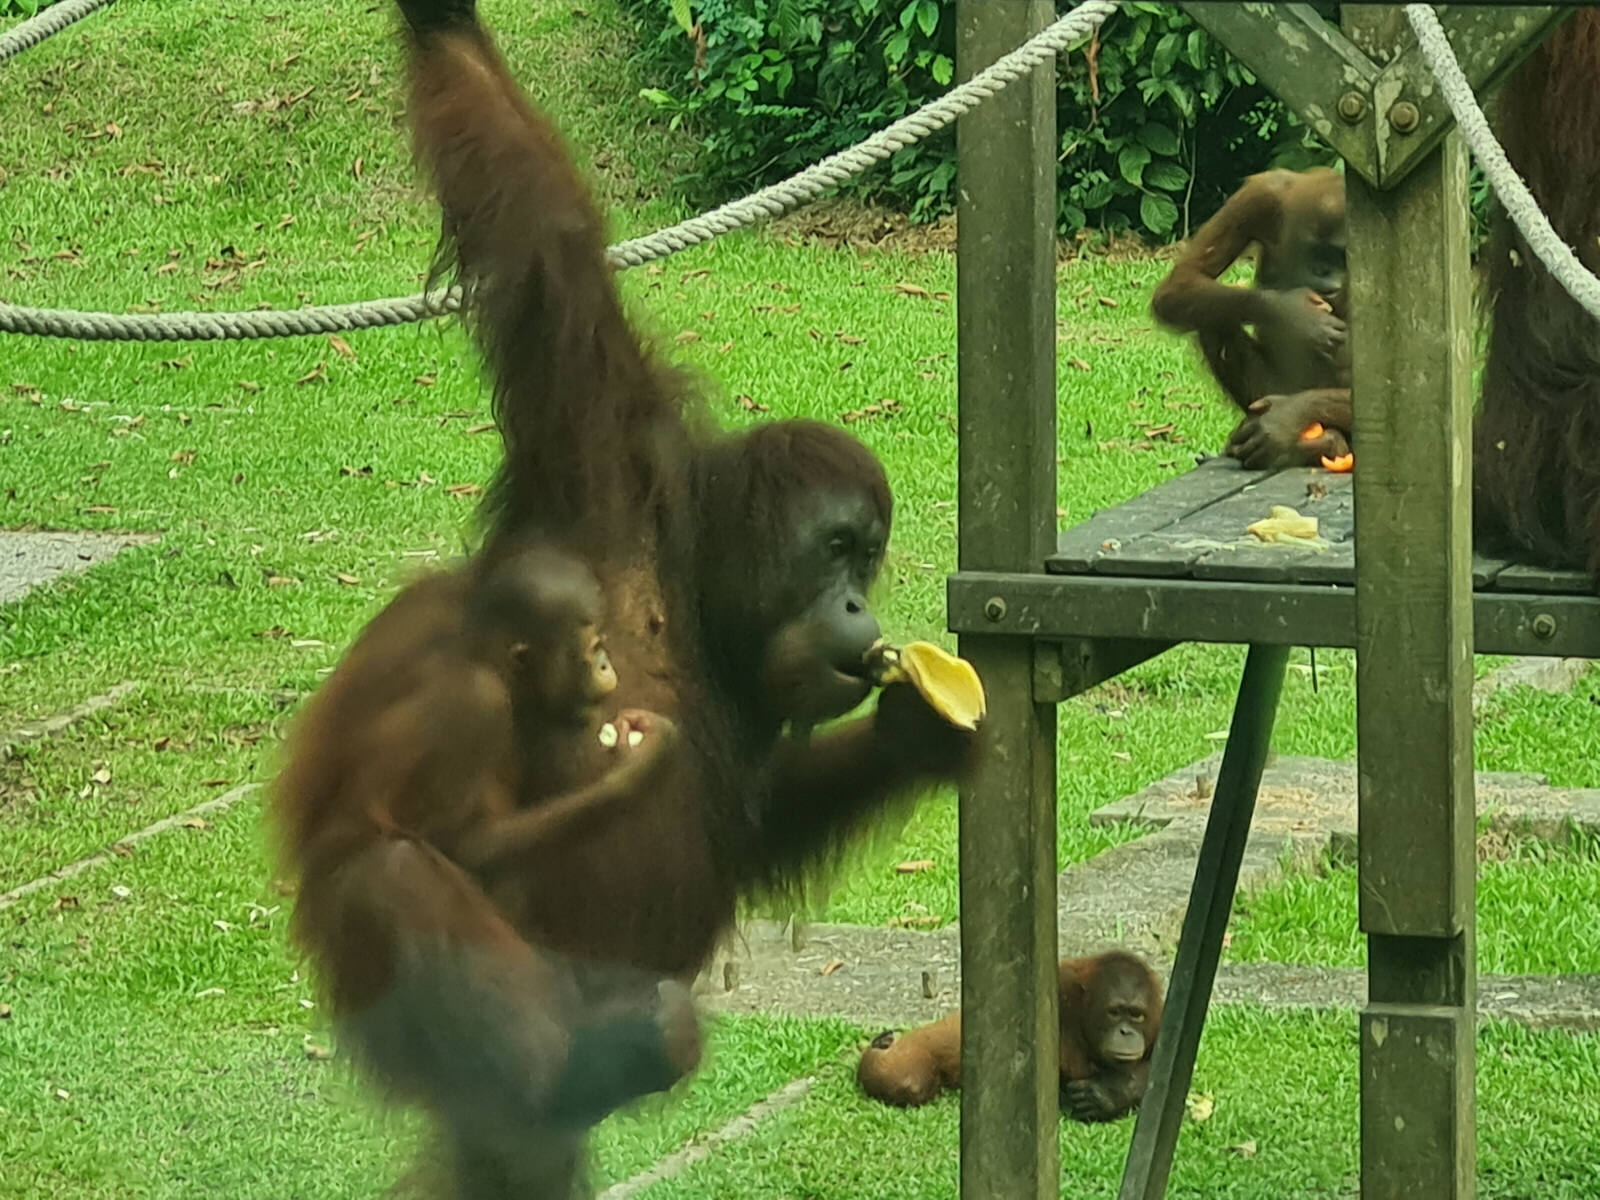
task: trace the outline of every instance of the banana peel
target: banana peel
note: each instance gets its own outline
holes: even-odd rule
[[[959,728],[975,731],[986,713],[986,694],[975,668],[968,662],[929,642],[913,642],[897,649],[879,644],[871,654],[873,679],[879,686],[901,681],[911,683],[935,711],[949,723]]]
[[[1263,542],[1291,542],[1314,543],[1319,541],[1319,525],[1316,517],[1301,516],[1294,508],[1281,505],[1272,505],[1269,517],[1255,522],[1247,527],[1247,532]]]

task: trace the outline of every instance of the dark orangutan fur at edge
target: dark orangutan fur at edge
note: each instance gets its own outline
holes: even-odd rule
[[[730,926],[739,896],[796,883],[887,802],[963,776],[976,757],[979,739],[940,720],[909,684],[883,687],[871,712],[801,741],[783,731],[845,714],[870,694],[862,659],[880,632],[865,598],[881,567],[892,511],[883,468],[863,445],[832,425],[772,420],[740,434],[716,434],[676,374],[654,360],[628,325],[604,253],[604,225],[557,133],[523,98],[467,0],[401,0],[415,150],[437,190],[445,230],[435,274],[455,274],[467,292],[469,321],[489,367],[506,452],[491,489],[483,563],[492,564],[531,537],[567,551],[592,569],[605,601],[602,626],[619,682],[608,704],[662,715],[679,734],[651,789],[623,805],[627,817],[577,824],[533,864],[474,875],[427,843],[391,827],[289,839],[288,864],[301,880],[297,922],[346,1043],[388,1084],[429,1113],[442,1149],[435,1188],[452,1197],[577,1197],[587,1127],[617,1106],[664,1086],[681,1019],[659,1008],[650,979],[690,981]],[[615,997],[617,972],[632,973],[627,1012],[574,1033],[563,1062],[551,1060],[551,1026]],[[277,798],[289,811],[349,782],[336,755],[323,778],[296,777],[300,794]],[[537,743],[542,730],[521,726],[518,742]],[[453,803],[445,787],[425,801]]]
[[[1600,574],[1600,324],[1548,272],[1497,204],[1489,249],[1491,330],[1475,427],[1474,480],[1475,519],[1484,548],[1520,551],[1550,565],[1581,567]],[[1563,24],[1507,79],[1498,94],[1495,129],[1508,157],[1557,231],[1591,272],[1600,268],[1600,10],[1582,7]]]

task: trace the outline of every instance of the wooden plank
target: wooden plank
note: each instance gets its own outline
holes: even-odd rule
[[[1165,1192],[1197,1054],[1265,764],[1289,652],[1288,647],[1252,645],[1249,650],[1195,870],[1150,1071],[1149,1089],[1139,1108],[1118,1200],[1160,1200]]]
[[[1465,150],[1452,134],[1436,156],[1393,192],[1381,193],[1356,180],[1348,180],[1352,310],[1360,324],[1352,336],[1356,443],[1362,448],[1354,480],[1359,526],[1370,533],[1357,539],[1358,695],[1358,740],[1363,756],[1364,805],[1362,921],[1368,933],[1453,935],[1472,914],[1471,689],[1470,373]]]
[[[1119,505],[1098,511],[1087,520],[1060,533],[1056,551],[1045,559],[1045,569],[1052,573],[1081,573],[1095,569],[1100,559],[1119,545],[1140,535],[1160,529],[1267,476],[1268,472],[1245,472],[1234,459],[1217,456]]]
[[[1352,124],[1338,114],[1339,99],[1350,90],[1366,98],[1379,69],[1308,4],[1226,4],[1214,3],[1182,3],[1186,13],[1221,42],[1312,129],[1342,155],[1348,167],[1373,182],[1378,178],[1371,122]]]
[[[960,1189],[961,1200],[1045,1200],[1058,1192],[1056,917],[1055,706],[1033,700],[1033,649],[1026,640],[964,635],[959,648],[985,679],[990,697],[983,765],[959,796],[959,828],[963,1028]],[[1055,69],[1052,60],[958,121],[958,390],[959,560],[962,567],[1036,570],[1053,547],[1056,532],[1055,239],[1056,196]],[[1002,4],[957,0],[957,68],[966,79],[1054,20],[1051,0]]]
[[[1213,555],[1227,556],[1234,546],[1249,542],[1262,545],[1246,532],[1249,525],[1268,517],[1274,505],[1287,505],[1301,511],[1307,508],[1307,486],[1315,475],[1331,479],[1324,471],[1290,470],[1261,475],[1249,484],[1163,528],[1136,536],[1104,552],[1095,565],[1098,573],[1163,577],[1193,575],[1199,563]],[[1312,557],[1321,553],[1312,547],[1281,545],[1268,548],[1268,557],[1257,568],[1265,581],[1287,581],[1289,561]]]
[[[1473,1088],[1475,833],[1472,688],[1473,627],[1471,501],[1471,305],[1468,251],[1467,152],[1454,130],[1392,190],[1378,191],[1359,177],[1347,177],[1354,440],[1359,452],[1354,481],[1359,531],[1356,550],[1359,916],[1369,940],[1369,998],[1362,1029],[1374,1037],[1384,1022],[1401,1039],[1386,1052],[1362,1041],[1362,1200],[1392,1200],[1423,1195],[1446,1200],[1471,1200],[1476,1175]],[[1394,9],[1345,9],[1342,21],[1355,44],[1374,56],[1393,45],[1404,16]],[[1427,995],[1430,983],[1453,976],[1459,983],[1454,995]],[[1461,1025],[1451,1036],[1420,1036],[1427,1027]],[[1455,960],[1455,971],[1438,971],[1439,960]]]
[[[1337,586],[1283,585],[1087,575],[1052,576],[1036,573],[959,572],[947,581],[948,625],[952,632],[1030,638],[1109,638],[1175,642],[1260,643],[1354,648],[1355,644],[1355,589]],[[1476,653],[1600,659],[1600,601],[1588,596],[1516,595],[1487,590],[1474,596]]]
[[[1596,587],[1595,579],[1588,572],[1572,569],[1550,568],[1512,562],[1501,568],[1493,584],[1500,591],[1546,594],[1593,595]]]
[[[1308,468],[1269,472],[1244,472],[1227,459],[1215,459],[1062,533],[1059,552],[1045,560],[1049,573],[1074,574],[1093,572],[1154,577],[1354,585],[1354,507],[1352,477]],[[1285,504],[1319,520],[1319,532],[1330,544],[1325,552],[1258,543],[1241,532],[1249,523],[1267,514],[1272,504]],[[1520,567],[1525,586],[1503,585],[1501,590],[1587,594],[1592,586],[1584,574]],[[1474,589],[1489,588],[1511,563],[1502,557],[1475,553],[1471,564]],[[1227,549],[1205,547],[1206,540],[1228,542]]]
[[[1560,6],[1529,6],[1511,10],[1451,6],[1444,7],[1438,17],[1464,75],[1479,98],[1488,94],[1575,10]],[[1444,134],[1454,127],[1454,119],[1432,74],[1415,44],[1414,35],[1407,35],[1411,45],[1384,69],[1376,91],[1391,104],[1401,101],[1412,103],[1418,112],[1418,124],[1406,134],[1396,133],[1385,118],[1376,125],[1379,178],[1383,188],[1392,187],[1437,147]]]
[[[1479,590],[1499,587],[1499,581],[1505,569],[1512,565],[1509,560],[1495,555],[1474,550],[1471,569],[1474,589]]]
[[[1273,487],[1259,489],[1255,506],[1239,513],[1223,513],[1221,504],[1211,510],[1222,520],[1218,536],[1225,540],[1233,528],[1240,529],[1229,546],[1201,553],[1190,572],[1195,578],[1264,582],[1324,582],[1353,583],[1354,502],[1349,475],[1334,475],[1319,469],[1304,468],[1280,473],[1273,481]],[[1264,543],[1246,533],[1248,525],[1268,515],[1272,505],[1283,505],[1318,519],[1318,534],[1328,545],[1320,549],[1281,543]]]

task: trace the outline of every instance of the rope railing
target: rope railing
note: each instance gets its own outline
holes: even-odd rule
[[[1557,234],[1498,143],[1433,9],[1426,4],[1407,4],[1404,12],[1416,36],[1421,55],[1433,75],[1462,135],[1477,159],[1495,194],[1539,261],[1584,309],[1600,320],[1600,278],[1583,266],[1571,247]]]
[[[99,9],[107,6],[115,0],[62,0],[14,26],[0,37],[0,64],[74,24]]]
[[[608,247],[608,259],[619,270],[643,265],[802,207],[906,148],[937,133],[1044,62],[1096,31],[1115,10],[1120,0],[1088,0],[972,78],[857,144],[827,157],[791,177],[675,225]],[[0,332],[96,341],[196,341],[311,336],[412,323],[459,311],[459,288],[440,292],[285,310],[120,314],[0,304]],[[1588,312],[1600,319],[1600,281],[1556,233],[1498,144],[1431,6],[1415,3],[1404,6],[1423,58],[1497,197],[1537,258]],[[115,0],[62,0],[0,36],[1,64]]]
[[[1036,67],[1094,32],[1116,9],[1120,0],[1087,0],[964,83],[853,146],[829,156],[789,178],[676,225],[609,247],[608,258],[619,269],[641,266],[739,229],[782,215],[812,201],[895,154],[941,130]],[[315,335],[409,323],[460,309],[459,289],[435,293],[296,309],[214,313],[120,314],[0,305],[0,332],[89,340],[148,341],[202,341]],[[66,0],[66,4],[93,3],[97,0]]]

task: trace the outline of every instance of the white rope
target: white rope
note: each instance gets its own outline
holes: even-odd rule
[[[829,156],[793,176],[676,226],[611,248],[611,259],[620,266],[635,266],[769,217],[775,217],[815,199],[905,147],[926,139],[1099,27],[1117,8],[1118,0],[1088,0],[960,86],[850,148]]]
[[[0,64],[75,23],[96,10],[110,4],[114,0],[64,0],[19,23],[0,37]]]
[[[1418,40],[1419,50],[1434,76],[1462,134],[1478,160],[1498,199],[1539,260],[1584,309],[1600,320],[1600,279],[1583,266],[1570,246],[1555,231],[1496,140],[1431,6],[1413,3],[1405,5],[1405,13]]]
[[[608,259],[619,269],[639,266],[801,207],[907,147],[951,125],[955,120],[1097,29],[1117,8],[1121,0],[1088,0],[964,83],[848,149],[834,153],[785,180],[673,226],[608,248]],[[314,335],[415,322],[459,308],[459,288],[447,292],[288,310],[216,313],[120,314],[0,305],[0,332],[90,340],[153,341],[194,341]],[[71,3],[106,3],[110,0],[67,0]]]

